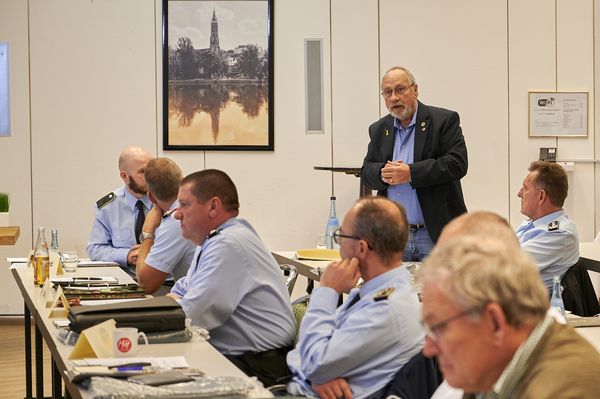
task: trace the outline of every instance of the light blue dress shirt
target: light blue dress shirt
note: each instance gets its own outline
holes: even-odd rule
[[[162,220],[155,232],[155,237],[154,242],[145,260],[146,264],[162,272],[171,274],[174,280],[178,280],[186,275],[194,256],[196,245],[183,237],[180,222],[171,215]],[[171,206],[169,211],[180,206],[177,200]]]
[[[412,286],[409,274],[405,267],[398,267],[376,277],[351,291],[345,304],[337,308],[338,294],[332,288],[320,287],[314,290],[300,328],[299,338],[296,348],[287,355],[287,363],[294,376],[292,381],[287,385],[288,392],[296,395],[317,396],[310,387],[311,382],[321,384],[339,377],[346,378],[355,399],[367,398],[380,391],[389,383],[395,374],[407,361],[421,350],[424,342],[424,335],[420,322],[420,307],[416,293]],[[389,288],[395,289],[387,298],[382,298],[382,291]],[[349,307],[355,297],[360,291],[360,300]]]
[[[138,211],[135,205],[138,199],[134,196],[123,186],[113,191],[115,195],[115,199],[100,208],[94,205],[95,211],[95,220],[88,240],[87,249],[88,256],[93,260],[116,262],[127,271],[130,269],[127,264],[127,255],[133,245],[137,244],[135,236],[135,222]],[[152,206],[150,199],[146,196],[140,198],[144,204],[146,214]]]
[[[394,132],[395,136],[393,154],[393,161],[401,160],[404,164],[411,165],[414,161],[414,146],[416,119],[416,110],[409,125],[405,129],[397,118],[394,118]],[[390,186],[387,190],[387,195],[389,199],[401,204],[405,207],[409,224],[424,224],[424,220],[416,191],[409,182],[402,184]]]
[[[579,240],[576,225],[565,214],[564,210],[559,210],[533,221],[524,221],[515,232],[523,250],[531,256],[538,267],[543,281],[548,289],[552,291],[553,276],[557,275],[562,278],[568,269],[579,260]]]
[[[186,314],[193,324],[209,330],[211,344],[225,355],[238,355],[248,352],[261,352],[291,345],[295,335],[295,321],[292,311],[289,296],[281,270],[250,224],[243,219],[231,218],[220,226],[218,234],[205,240],[200,246],[198,262],[194,262],[188,271],[187,276],[177,281],[171,292],[182,297],[180,303]]]

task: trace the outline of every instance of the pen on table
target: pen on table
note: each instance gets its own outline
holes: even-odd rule
[[[120,371],[122,371],[121,369],[127,368],[128,369],[138,368],[142,368],[146,366],[151,366],[151,362],[134,362],[136,363],[131,363],[121,364],[107,367],[110,369],[116,369]]]
[[[117,372],[136,371],[143,371],[149,366],[125,366],[121,367],[117,367],[110,370],[116,370]]]
[[[103,278],[101,277],[76,277],[73,279],[78,280],[103,280]]]
[[[164,219],[168,217],[175,212],[178,208],[176,208],[178,207],[174,208],[168,211],[163,214],[162,219]]]

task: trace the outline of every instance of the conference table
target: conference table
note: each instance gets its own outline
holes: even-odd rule
[[[86,391],[82,386],[70,382],[68,378],[63,378],[65,370],[72,367],[69,356],[74,348],[60,342],[57,337],[59,328],[54,325],[54,319],[49,317],[50,309],[46,307],[46,302],[42,297],[42,288],[34,285],[32,268],[24,265],[17,267],[13,264],[12,273],[24,299],[26,370],[26,389],[25,398],[44,398],[43,367],[43,340],[49,349],[52,359],[52,398],[62,398],[62,382],[64,381],[67,392],[66,397],[79,398],[88,398]],[[196,337],[191,341],[186,343],[177,343],[142,345],[137,357],[162,357],[183,356],[186,360],[190,367],[202,370],[206,376],[223,376],[246,377],[244,373],[220,353],[208,342]],[[118,267],[79,267],[75,273],[67,273],[66,277],[115,277],[122,283],[132,282],[131,277]],[[31,319],[35,324],[36,381],[36,395],[32,397],[31,325]]]

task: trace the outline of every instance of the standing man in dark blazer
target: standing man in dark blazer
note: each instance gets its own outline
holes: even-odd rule
[[[363,183],[378,191],[378,195],[385,196],[400,203],[406,208],[410,227],[409,241],[404,252],[404,261],[421,261],[430,251],[439,236],[442,229],[450,220],[466,211],[460,180],[467,173],[468,163],[466,146],[460,125],[459,115],[453,111],[426,105],[418,101],[418,86],[414,77],[408,69],[396,66],[387,71],[382,79],[381,88],[385,103],[390,113],[369,127],[370,144],[362,167]]]

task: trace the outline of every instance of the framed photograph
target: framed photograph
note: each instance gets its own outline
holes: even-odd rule
[[[216,1],[194,0],[163,0],[163,150],[274,150],[273,73],[273,0],[226,0]]]
[[[587,137],[588,133],[588,92],[529,92],[529,137]]]

